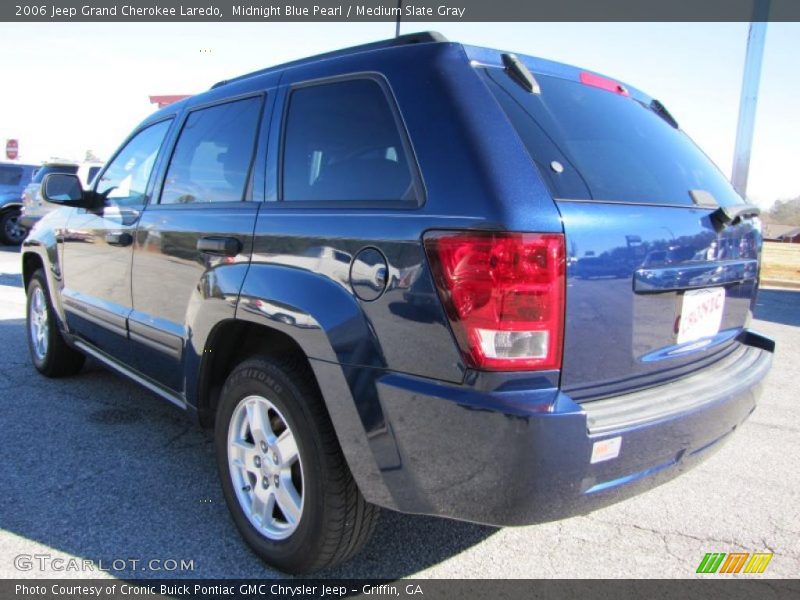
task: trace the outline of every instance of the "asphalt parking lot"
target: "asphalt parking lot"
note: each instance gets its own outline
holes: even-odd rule
[[[240,539],[229,516],[218,485],[210,438],[161,399],[90,362],[76,378],[50,381],[38,375],[29,362],[24,329],[24,299],[17,249],[0,248],[0,464],[0,577],[89,577],[99,573],[45,569],[18,570],[17,555],[43,554],[62,559],[90,559],[113,567],[113,561],[126,560],[124,568],[100,574],[129,577],[278,577],[253,556]],[[800,291],[762,290],[753,327],[777,340],[778,352],[759,408],[722,449],[693,471],[643,495],[592,514],[545,525],[504,529],[385,512],[376,534],[363,553],[352,562],[321,576],[384,578],[409,577],[462,578],[691,577],[706,552],[774,552],[767,576],[796,578],[800,570],[800,414],[798,400],[800,374]],[[192,560],[194,571],[140,571],[142,564],[152,560]]]

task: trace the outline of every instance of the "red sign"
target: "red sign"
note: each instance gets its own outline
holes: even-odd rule
[[[8,139],[6,143],[6,155],[8,159],[13,160],[18,157],[18,141],[15,139]]]
[[[158,108],[162,108],[168,105],[188,97],[190,95],[157,95],[155,96],[149,96],[150,102],[153,104],[157,104]]]

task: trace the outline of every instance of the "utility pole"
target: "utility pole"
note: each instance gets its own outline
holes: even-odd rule
[[[744,198],[746,194],[759,85],[767,24],[770,6],[770,0],[754,0],[753,18],[749,30],[740,100],[732,174],[732,183],[737,192]]]
[[[400,26],[402,10],[402,0],[398,0],[398,12],[396,22],[396,26],[395,37],[399,37],[400,35]]]

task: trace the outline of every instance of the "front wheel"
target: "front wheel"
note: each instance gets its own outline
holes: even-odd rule
[[[33,274],[27,288],[26,323],[28,345],[33,364],[39,372],[49,377],[61,377],[75,374],[82,368],[85,358],[83,354],[69,346],[64,339],[58,327],[55,316],[49,297],[44,271],[40,269]]]
[[[245,361],[233,370],[223,387],[216,421],[215,440],[218,465],[225,499],[237,527],[248,544],[267,563],[285,572],[308,573],[343,562],[353,556],[369,539],[377,521],[379,509],[364,500],[349,471],[318,390],[309,372],[299,360],[256,357]]]

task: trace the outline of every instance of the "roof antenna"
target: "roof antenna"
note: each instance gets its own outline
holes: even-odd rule
[[[396,22],[396,27],[395,36],[396,38],[400,36],[400,26],[402,10],[402,0],[398,0],[398,10]]]

